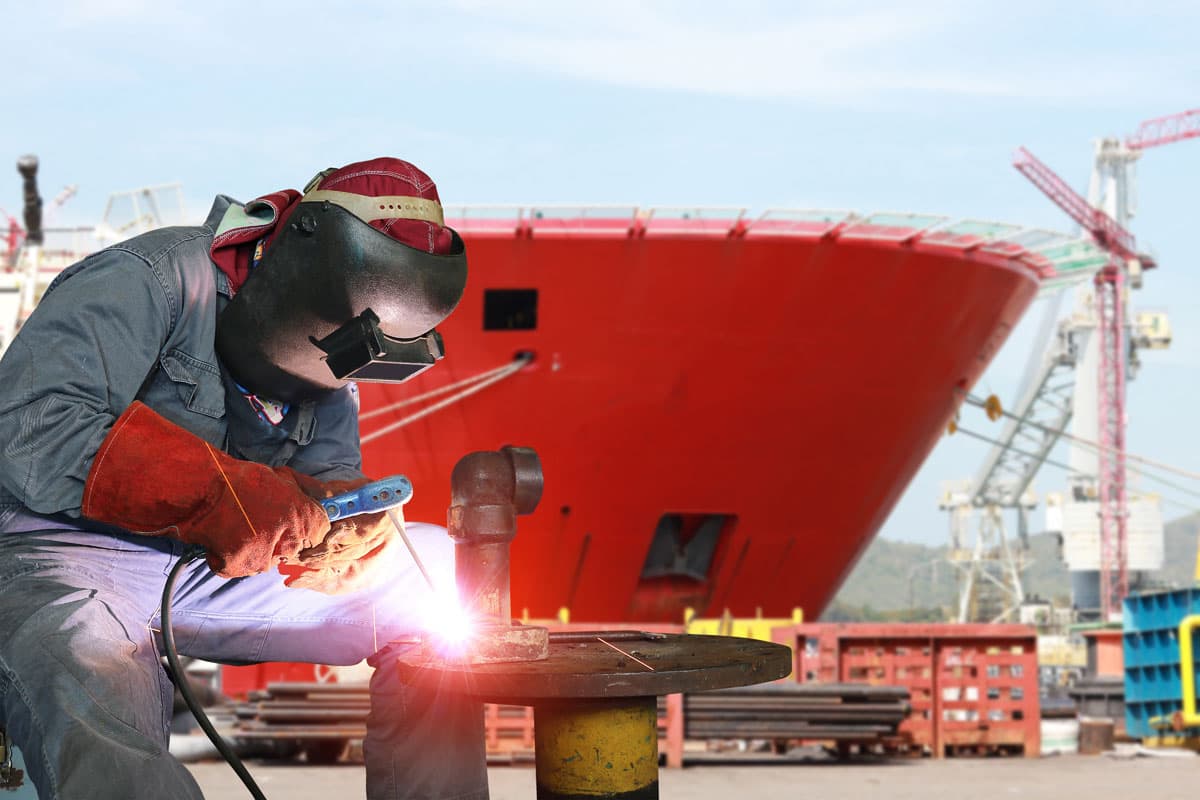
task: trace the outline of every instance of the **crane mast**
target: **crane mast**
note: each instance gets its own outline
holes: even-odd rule
[[[1128,513],[1124,451],[1125,403],[1125,329],[1127,324],[1122,301],[1126,270],[1139,275],[1142,259],[1137,256],[1134,237],[1121,223],[1077,193],[1061,178],[1024,148],[1018,150],[1013,165],[1105,248],[1113,258],[1094,276],[1095,308],[1099,342],[1097,409],[1100,445],[1096,493],[1099,501],[1100,576],[1100,607],[1102,619],[1108,620],[1118,615],[1128,588],[1127,554],[1128,546]],[[1114,164],[1121,168],[1132,164],[1135,159],[1108,154],[1112,149],[1106,140],[1099,143],[1097,165],[1091,187],[1094,194],[1102,193],[1121,214],[1130,210],[1127,174],[1111,168]]]
[[[1126,301],[1126,287],[1140,288],[1143,270],[1156,266],[1151,258],[1138,252],[1128,224],[1136,212],[1135,166],[1144,149],[1200,136],[1200,108],[1143,122],[1135,134],[1123,140],[1109,137],[1097,141],[1093,172],[1086,200],[1025,148],[1018,148],[1013,165],[1087,232],[1111,257],[1095,274],[1093,304],[1098,350],[1095,409],[1098,444],[1095,493],[1098,502],[1099,530],[1100,613],[1106,621],[1118,616],[1129,587],[1129,502],[1127,488],[1125,429],[1127,421],[1126,385],[1136,340],[1130,337],[1131,326]]]
[[[1126,420],[1126,348],[1125,343],[1126,321],[1123,300],[1125,271],[1116,262],[1109,262],[1095,277],[1097,321],[1101,362],[1098,371],[1098,417],[1100,438],[1098,490],[1101,557],[1100,583],[1102,619],[1109,620],[1119,614],[1128,589],[1128,523],[1129,515],[1126,486],[1125,424]]]

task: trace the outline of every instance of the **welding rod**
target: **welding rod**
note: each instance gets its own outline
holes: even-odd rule
[[[386,511],[392,522],[431,591],[436,593],[433,582],[430,575],[426,569],[416,549],[406,532],[404,522],[402,518],[396,510],[393,508]]]

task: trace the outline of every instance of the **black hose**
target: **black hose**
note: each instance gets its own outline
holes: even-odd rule
[[[204,556],[203,550],[198,548],[185,552],[169,573],[162,595],[161,608],[161,621],[164,650],[177,687],[198,723],[218,751],[236,773],[255,800],[267,800],[239,757],[215,729],[201,706],[192,693],[186,676],[180,665],[171,624],[170,607],[175,581],[185,565]]]

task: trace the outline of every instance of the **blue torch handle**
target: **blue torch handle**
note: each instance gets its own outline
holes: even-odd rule
[[[361,514],[381,512],[400,506],[408,502],[413,494],[413,488],[409,479],[402,475],[395,475],[365,485],[355,490],[337,495],[321,502],[331,522]]]

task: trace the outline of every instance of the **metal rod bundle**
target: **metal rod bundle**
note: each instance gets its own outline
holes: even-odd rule
[[[895,735],[910,711],[908,690],[902,688],[836,684],[809,685],[803,684],[769,684],[758,686],[686,695],[684,702],[684,727],[686,739],[738,739],[743,738],[866,741]]]
[[[908,690],[901,687],[879,687],[851,684],[778,684],[687,694],[684,701],[684,731],[688,739],[732,739],[825,740],[868,742],[893,736],[910,711]],[[234,705],[235,737],[259,740],[361,739],[365,734],[365,721],[370,705],[366,684],[271,683],[265,691],[250,692],[247,702]],[[496,734],[502,738],[520,737],[519,722],[529,715],[522,706],[499,705],[494,715],[507,724]],[[659,699],[659,714],[665,713],[665,700]]]

